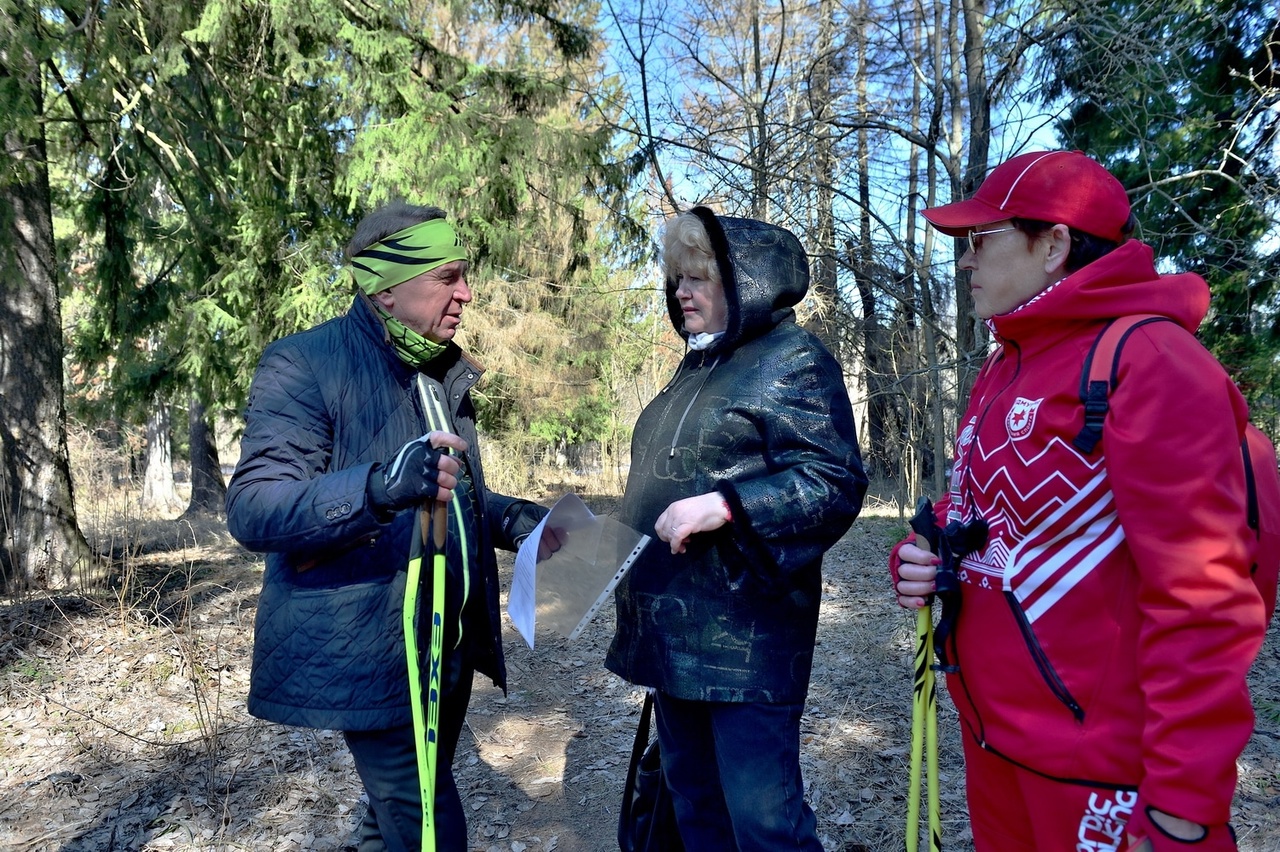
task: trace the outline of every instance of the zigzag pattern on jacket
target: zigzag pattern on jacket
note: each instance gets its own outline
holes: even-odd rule
[[[1125,536],[1116,513],[1103,458],[1086,459],[1069,443],[1055,436],[1037,454],[1025,458],[1020,451],[1025,442],[1006,436],[1000,445],[989,449],[973,439],[977,432],[976,417],[962,433],[952,480],[950,519],[961,519],[959,509],[967,496],[991,527],[988,547],[963,559],[960,579],[988,586],[997,578],[1005,592],[1013,592],[1032,624],[1120,546]],[[983,462],[1009,449],[1021,464],[1012,472],[1006,464],[994,467],[983,481],[974,480],[968,468],[972,452]],[[1017,541],[1010,540],[1011,529],[1028,529],[1027,536]]]

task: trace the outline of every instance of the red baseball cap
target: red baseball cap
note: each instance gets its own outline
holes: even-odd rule
[[[1100,164],[1079,151],[1039,151],[1016,156],[993,169],[972,197],[966,200],[923,210],[922,214],[938,231],[960,238],[974,227],[1015,217],[1067,225],[1073,229],[1118,243],[1125,240],[1125,227],[1130,215],[1130,206],[1124,186]]]

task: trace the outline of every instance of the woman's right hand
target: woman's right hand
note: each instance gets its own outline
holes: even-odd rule
[[[935,592],[938,560],[937,556],[910,543],[905,543],[897,551],[897,555],[900,560],[897,570],[898,581],[896,586],[898,606],[909,609],[918,609],[927,605],[929,596]]]
[[[705,494],[676,501],[669,505],[655,522],[655,533],[659,539],[670,544],[672,555],[684,553],[691,536],[697,533],[713,531],[730,522],[730,514],[727,503],[719,492],[710,492]]]

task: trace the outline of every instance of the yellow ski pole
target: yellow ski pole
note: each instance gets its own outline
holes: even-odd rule
[[[919,818],[921,777],[922,771],[927,765],[927,815],[931,852],[941,852],[941,842],[936,709],[936,680],[933,668],[933,634],[932,601],[930,596],[927,605],[917,610],[916,627],[917,639],[914,666],[912,706],[912,738],[910,760],[906,834],[906,852],[917,852],[919,844]],[[935,534],[933,507],[928,498],[921,498],[910,524],[916,533],[914,545],[927,552],[934,552],[929,539]]]
[[[422,532],[413,536],[402,614],[422,813],[421,852],[435,852],[434,800],[438,754],[438,739],[441,665],[443,641],[443,615],[446,568],[447,504],[432,501],[431,507],[420,512]],[[428,676],[425,707],[418,640],[417,611],[424,543],[429,543],[432,557],[432,610]]]
[[[917,612],[917,642],[915,658],[912,706],[912,732],[907,805],[906,852],[918,852],[920,789],[923,760],[925,718],[925,671],[927,667],[927,643],[931,641],[932,627],[930,608],[924,607]]]
[[[940,797],[938,769],[937,706],[936,678],[932,655],[933,631],[931,606],[924,610],[927,614],[928,627],[926,639],[926,643],[929,647],[925,686],[926,694],[926,720],[925,743],[927,766],[927,789],[928,823],[931,852],[938,852],[942,849],[940,819]]]
[[[433,558],[433,606],[430,647],[430,667],[427,712],[427,749],[428,783],[423,792],[424,800],[430,805],[424,805],[423,852],[435,852],[434,800],[438,765],[439,712],[442,686],[441,681],[446,564],[446,541],[448,521],[448,504],[434,502],[431,514],[432,528],[431,535]]]

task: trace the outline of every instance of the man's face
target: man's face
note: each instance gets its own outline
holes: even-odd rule
[[[468,262],[460,259],[438,267],[374,295],[383,308],[407,327],[436,343],[443,343],[453,339],[460,324],[463,307],[473,299],[466,278]]]

